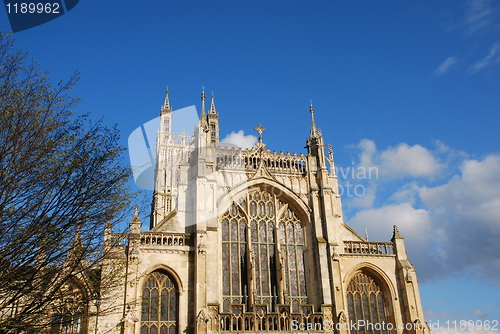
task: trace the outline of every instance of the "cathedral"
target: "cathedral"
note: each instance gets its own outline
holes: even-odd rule
[[[219,115],[212,95],[209,108],[205,108],[205,92],[202,93],[200,119],[192,135],[172,133],[173,113],[167,92],[160,113],[160,125],[156,145],[155,184],[148,232],[136,212],[130,223],[128,233],[114,233],[108,228],[105,234],[106,257],[102,267],[102,275],[116,274],[121,279],[115,288],[101,291],[101,312],[97,314],[96,333],[153,334],[258,333],[334,333],[371,334],[430,333],[423,314],[415,269],[408,259],[403,238],[395,225],[390,242],[369,242],[344,223],[338,177],[335,172],[332,148],[326,151],[323,136],[314,119],[314,107],[310,106],[311,127],[304,154],[279,153],[266,148],[264,126],[256,125],[258,140],[253,148],[247,149],[223,146],[219,140]]]

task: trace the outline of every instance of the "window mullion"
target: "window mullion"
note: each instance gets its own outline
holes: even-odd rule
[[[294,260],[295,266],[295,279],[297,287],[297,291],[296,296],[300,296],[300,290],[299,269],[299,263],[297,254],[296,231],[296,225],[295,227],[296,222],[292,222],[292,240],[293,244],[292,248],[293,252],[292,256],[294,257],[295,261]]]
[[[157,313],[158,325],[157,323],[158,328],[158,332],[160,331],[161,323],[161,315],[162,297],[162,287],[161,282],[158,282],[158,290]]]
[[[254,283],[255,275],[255,264],[252,258],[251,259],[252,253],[252,242],[251,229],[250,227],[252,222],[252,218],[250,215],[250,208],[249,210],[250,202],[250,198],[248,192],[246,195],[245,207],[245,211],[244,213],[246,217],[247,222],[246,231],[246,260],[249,265],[247,272],[247,282],[248,280],[247,288],[248,300],[249,300],[248,304],[249,306],[254,304],[254,291],[255,281]]]
[[[278,200],[275,195],[273,195],[274,207],[274,223],[275,227],[274,232],[275,236],[274,237],[276,247],[275,252],[276,266],[277,274],[278,304],[284,304],[284,293],[283,295],[284,289],[283,285],[284,279],[284,263],[285,259],[282,259],[283,255],[280,242],[279,229],[278,203]]]
[[[379,294],[378,292],[374,294],[375,306],[376,311],[377,315],[377,322],[380,323],[381,323],[382,320],[386,320],[385,319],[381,319],[380,311],[378,305],[378,294]]]
[[[229,270],[228,268],[229,274],[229,296],[234,296],[233,295],[233,276],[232,261],[231,256],[233,255],[232,252],[233,247],[232,246],[233,240],[232,242],[231,233],[231,220],[229,220],[228,230],[229,232],[228,252],[229,253],[228,260]],[[230,297],[230,305],[232,302],[232,298]]]
[[[262,268],[261,253],[260,254],[261,250],[260,244],[261,246],[260,233],[260,221],[257,225],[257,243],[256,252],[257,252],[256,256],[256,260],[258,268],[257,280],[259,280],[259,287],[257,292],[257,296],[259,296],[259,304],[262,304],[262,282]]]
[[[268,278],[267,281],[269,291],[269,295],[271,298],[271,304],[272,306],[273,290],[271,272],[274,269],[271,267],[271,263],[270,250],[271,245],[269,242],[269,223],[266,218],[265,226],[266,234],[265,233],[266,238],[265,242],[266,248],[265,246],[266,252],[266,256],[268,264],[267,263],[268,268],[267,273],[266,272]]]
[[[290,253],[290,241],[288,238],[287,228],[288,222],[284,221],[284,229],[285,245],[286,253],[285,251],[286,257],[285,257],[288,276],[287,274],[287,291],[288,301],[291,305],[292,304],[290,299],[292,284],[291,280],[290,267],[290,263],[289,259],[291,254]],[[285,214],[287,210],[285,210],[283,214]]]

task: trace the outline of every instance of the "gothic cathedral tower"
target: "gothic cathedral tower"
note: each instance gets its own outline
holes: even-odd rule
[[[415,271],[407,256],[403,239],[395,226],[391,242],[369,242],[344,223],[332,150],[325,154],[324,139],[314,120],[314,107],[310,106],[311,130],[306,142],[306,155],[277,153],[267,149],[263,138],[264,128],[259,124],[255,129],[259,135],[258,141],[252,149],[228,148],[219,144],[219,118],[212,93],[210,109],[205,112],[205,92],[202,93],[201,117],[193,135],[172,133],[172,112],[168,91],[161,112],[158,137],[154,195],[149,232],[140,231],[142,226],[137,213],[130,224],[130,233],[106,233],[106,247],[110,254],[103,264],[103,273],[120,272],[123,278],[120,287],[108,292],[103,302],[110,311],[98,318],[100,333],[156,334],[255,333],[389,333],[430,333],[423,314]],[[117,268],[117,259],[124,265]]]

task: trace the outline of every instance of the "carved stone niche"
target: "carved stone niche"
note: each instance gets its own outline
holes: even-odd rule
[[[207,327],[209,319],[205,313],[203,309],[201,309],[196,319],[197,325],[197,333],[201,333],[202,334],[207,333]]]
[[[300,311],[303,316],[307,318],[308,317],[313,313],[313,305],[302,305]]]
[[[347,323],[347,318],[344,312],[345,311],[340,311],[337,317],[337,322],[343,324],[343,323]]]
[[[205,313],[204,309],[201,309],[199,313],[198,314],[197,319],[196,319],[198,323],[204,323],[208,322],[208,318],[206,314]]]
[[[244,305],[242,304],[231,304],[231,312],[234,316],[238,318],[243,316],[244,309]]]
[[[264,304],[255,304],[257,305],[253,305],[253,311],[257,316],[261,318],[265,316],[268,312],[268,305]]]
[[[290,306],[288,305],[278,305],[278,313],[279,313],[281,317],[286,317],[290,315]]]

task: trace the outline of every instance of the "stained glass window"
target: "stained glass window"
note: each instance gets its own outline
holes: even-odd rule
[[[288,303],[292,305],[292,312],[299,312],[298,305],[306,303],[307,299],[304,264],[303,251],[304,246],[303,241],[303,228],[295,214],[290,208],[286,208],[279,221],[279,230],[282,255],[288,261],[284,261],[285,268],[285,276],[284,280],[285,290],[288,299]]]
[[[303,229],[300,221],[293,210],[284,202],[275,195],[259,190],[250,192],[231,205],[227,212],[221,216],[222,251],[223,273],[223,311],[228,313],[231,304],[243,304],[249,307],[251,302],[249,296],[253,296],[253,304],[267,304],[269,311],[274,311],[277,304],[290,304],[295,312],[298,312],[299,305],[307,303],[306,281],[304,266],[304,242]]]
[[[233,203],[222,221],[222,240],[223,268],[225,268],[225,274],[223,277],[223,295],[226,296],[226,309],[231,304],[243,304],[247,302],[248,294],[247,266],[246,255],[246,219],[239,205]]]
[[[178,295],[178,290],[175,284],[167,274],[159,271],[155,271],[148,276],[145,282],[142,297],[141,328],[141,334],[172,334],[177,333],[177,317]]]
[[[87,312],[87,304],[84,292],[80,285],[71,280],[64,284],[55,296],[53,305],[55,309],[51,319],[50,334],[78,334],[83,333],[84,329],[83,326]]]
[[[363,272],[359,272],[352,279],[348,286],[347,296],[349,317],[351,322],[363,321],[367,324],[372,324],[372,326],[357,327],[355,330],[351,329],[351,333],[356,334],[388,334],[387,326],[379,326],[383,323],[387,324],[388,322],[384,295],[379,284],[370,276]]]
[[[66,314],[62,315],[60,314],[56,314],[52,316],[51,327],[51,334],[80,334],[82,329],[82,314],[78,313],[76,314]]]

